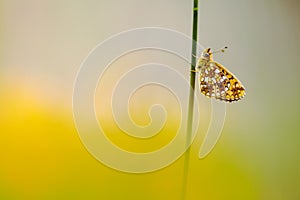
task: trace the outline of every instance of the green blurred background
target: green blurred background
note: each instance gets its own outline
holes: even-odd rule
[[[170,166],[156,172],[138,175],[122,173],[108,168],[100,163],[89,154],[81,143],[75,128],[72,115],[72,91],[77,72],[82,61],[97,44],[112,35],[128,29],[149,26],[155,26],[173,29],[191,36],[192,1],[167,0],[139,1],[141,0],[114,1],[102,0],[98,1],[18,0],[1,0],[0,5],[0,126],[0,199],[174,199],[180,199],[182,188],[184,158],[181,158]],[[236,74],[246,87],[247,95],[243,101],[229,105],[224,130],[219,142],[211,154],[203,160],[198,160],[199,140],[192,144],[187,189],[187,199],[277,199],[300,200],[300,133],[299,129],[300,65],[298,59],[300,52],[300,2],[296,0],[255,0],[251,1],[227,0],[201,0],[199,8],[199,41],[202,45],[217,48],[227,45],[229,49],[225,54],[214,56],[217,60]]]

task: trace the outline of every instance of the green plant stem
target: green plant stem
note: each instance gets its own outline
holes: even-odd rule
[[[190,144],[191,140],[192,130],[193,117],[194,105],[194,95],[195,83],[195,79],[196,73],[195,75],[196,58],[192,55],[197,55],[197,41],[198,21],[198,0],[194,0],[193,7],[193,33],[192,37],[193,39],[191,60],[192,60],[191,64],[190,81],[189,101],[188,112],[187,128],[186,137],[186,146]],[[187,188],[188,170],[189,168],[190,150],[190,146],[185,153],[184,164],[183,180],[183,184],[182,199],[184,200],[186,198]]]

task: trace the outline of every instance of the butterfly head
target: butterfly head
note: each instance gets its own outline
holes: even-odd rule
[[[212,60],[212,55],[211,48],[206,48],[206,49],[202,51],[201,58],[209,60]]]

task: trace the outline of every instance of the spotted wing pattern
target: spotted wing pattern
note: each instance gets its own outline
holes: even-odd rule
[[[218,63],[214,61],[209,61],[205,66],[201,67],[200,72],[200,89],[203,94],[208,97],[213,97],[222,101],[229,102],[237,101],[244,97],[245,95],[245,89],[239,80],[230,72],[224,67]]]

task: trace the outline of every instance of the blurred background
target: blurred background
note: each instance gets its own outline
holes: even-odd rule
[[[77,72],[83,60],[96,45],[112,35],[133,28],[151,26],[173,29],[191,36],[192,26],[192,1],[166,0],[140,1],[136,0],[114,1],[103,0],[99,1],[17,0],[1,0],[0,5],[0,131],[0,199],[168,199],[180,199],[183,182],[183,157],[164,169],[152,173],[136,175],[119,172],[106,167],[91,156],[83,146],[77,134],[72,114],[72,91]],[[203,160],[198,160],[199,140],[192,145],[187,186],[187,199],[277,199],[300,200],[300,133],[299,128],[300,66],[298,62],[300,39],[300,2],[296,0],[256,0],[250,1],[228,0],[201,0],[199,7],[199,42],[205,47],[209,46],[215,49],[227,45],[230,49],[224,54],[217,54],[214,58],[235,73],[246,87],[247,95],[243,101],[228,105],[226,122],[221,138],[211,154]]]

